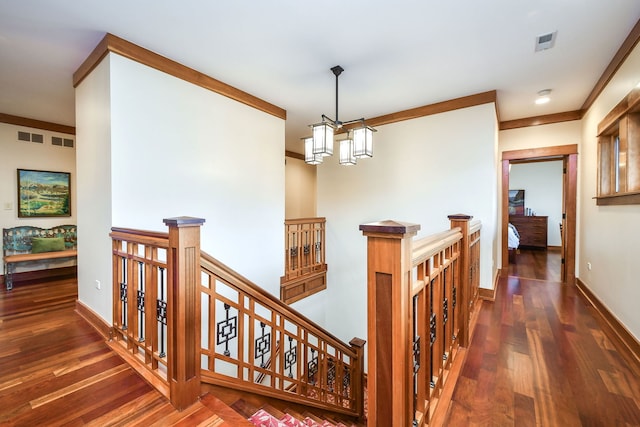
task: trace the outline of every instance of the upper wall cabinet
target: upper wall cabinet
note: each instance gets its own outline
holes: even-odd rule
[[[598,127],[598,172],[597,205],[607,205],[640,204],[640,87],[630,92],[600,123]]]

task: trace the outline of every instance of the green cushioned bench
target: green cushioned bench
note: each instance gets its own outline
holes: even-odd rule
[[[13,274],[17,263],[49,260],[56,259],[73,258],[77,257],[77,225],[61,225],[47,229],[30,226],[21,226],[10,228],[3,228],[3,254],[6,289],[10,291],[13,287]]]

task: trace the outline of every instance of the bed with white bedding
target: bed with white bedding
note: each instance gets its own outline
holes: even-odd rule
[[[515,259],[517,250],[519,246],[520,236],[516,228],[512,223],[508,223],[508,249],[509,263],[515,263],[516,261]]]

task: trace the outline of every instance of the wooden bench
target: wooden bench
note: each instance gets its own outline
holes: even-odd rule
[[[21,226],[10,228],[3,228],[3,247],[4,275],[7,291],[13,288],[13,276],[16,264],[25,262],[44,261],[56,259],[73,258],[77,256],[77,225],[61,225],[47,229],[30,226]],[[63,249],[58,248],[52,251],[33,253],[32,248],[33,238],[62,238],[64,245]]]

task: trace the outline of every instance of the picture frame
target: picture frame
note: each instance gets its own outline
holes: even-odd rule
[[[17,169],[17,196],[18,218],[47,217],[67,217],[71,216],[71,174],[68,172],[60,172],[24,169]]]
[[[522,190],[509,190],[509,198],[508,196],[509,204],[509,215],[524,215],[525,211],[525,190],[521,189]]]

